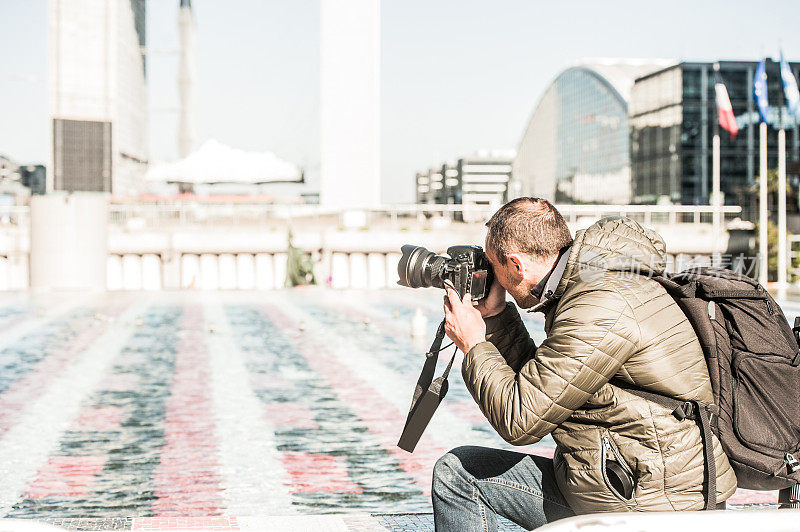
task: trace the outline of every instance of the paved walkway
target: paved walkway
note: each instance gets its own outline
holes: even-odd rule
[[[420,532],[433,531],[432,514],[341,514],[318,516],[247,517],[201,517],[74,519],[49,519],[42,521],[0,519],[0,530],[13,530],[23,532],[44,532],[62,530],[102,531],[106,530],[163,531],[226,531],[253,530],[279,532]],[[637,513],[603,514],[586,515],[558,521],[539,529],[543,532],[582,532],[588,530],[612,530],[616,532],[664,532],[724,529],[728,532],[797,532],[800,519],[800,510],[751,509],[741,511]],[[519,531],[523,529],[507,521],[500,521],[499,532]]]

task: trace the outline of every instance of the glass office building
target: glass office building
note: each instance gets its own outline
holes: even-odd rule
[[[708,204],[712,183],[712,146],[716,115],[713,63],[680,63],[637,79],[632,89],[629,105],[630,115],[632,178],[632,199],[634,203],[670,202],[693,205]],[[734,139],[724,130],[720,130],[721,150],[720,165],[721,187],[727,205],[742,205],[745,218],[753,220],[757,214],[757,195],[753,191],[759,172],[759,117],[753,96],[752,85],[757,62],[720,61],[720,76],[727,88],[740,131]],[[783,95],[777,62],[767,61],[768,95],[771,106],[768,134],[768,164],[770,168],[777,168],[777,132],[781,118],[787,133],[787,160],[797,160],[800,147],[797,128],[785,109],[780,116],[777,105]],[[790,63],[797,77],[799,64]]]
[[[538,103],[520,144],[513,168],[514,188],[524,195],[534,195],[562,203],[595,203],[628,204],[631,198],[631,182],[628,111],[628,98],[635,78],[664,67],[674,61],[632,60],[613,59],[597,61],[569,68],[556,77]]]

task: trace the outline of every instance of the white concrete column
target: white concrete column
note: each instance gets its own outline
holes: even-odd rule
[[[348,288],[350,279],[349,268],[349,262],[348,255],[345,253],[336,252],[332,254],[331,267],[331,286],[334,288]]]
[[[275,287],[274,280],[274,265],[272,255],[267,253],[260,253],[255,256],[256,284],[256,288],[259,290],[270,290]]]
[[[322,0],[320,4],[320,77],[321,153],[320,200],[325,206],[366,208],[376,206],[380,201],[380,0]]]
[[[332,267],[332,253],[326,249],[322,254],[320,262],[315,265],[314,272],[317,283],[323,286],[328,286],[329,278],[331,277]]]
[[[218,256],[214,254],[205,253],[200,256],[200,288],[203,290],[215,290],[219,289],[219,277]]]
[[[9,288],[12,290],[26,290],[30,287],[29,274],[29,265],[28,254],[16,252],[9,254],[9,276]]]
[[[255,259],[254,255],[247,253],[241,253],[236,255],[236,270],[237,288],[241,290],[249,290],[255,288]]]
[[[386,288],[386,264],[385,255],[382,253],[370,253],[368,256],[368,285],[370,289]]]
[[[287,263],[287,253],[276,253],[273,255],[274,273],[274,288],[279,289],[285,287]]]
[[[145,290],[154,291],[158,291],[162,289],[162,265],[160,256],[155,254],[144,254],[141,259],[142,275],[142,288]]]
[[[140,255],[128,254],[122,256],[122,284],[124,290],[141,290],[142,286],[142,263]]]
[[[198,289],[200,288],[200,263],[198,255],[190,254],[183,254],[181,258],[181,288]]]
[[[9,290],[10,286],[9,279],[10,275],[9,268],[9,259],[5,256],[0,256],[0,291],[5,291]]]
[[[350,279],[349,286],[352,288],[363,289],[368,286],[368,278],[367,256],[363,253],[351,253],[349,257],[350,261]]]
[[[35,195],[31,197],[31,248],[30,264],[31,288],[41,290],[65,289],[106,291],[108,223],[108,196],[103,193],[77,192],[70,194]]]
[[[181,255],[179,252],[172,250],[167,250],[160,255],[162,271],[162,287],[165,289],[177,289],[181,288]]]
[[[237,288],[237,271],[236,258],[233,254],[227,253],[219,254],[218,260],[219,272],[219,288],[225,290],[232,290]]]
[[[398,265],[402,255],[399,253],[388,253],[386,256],[386,277],[387,287],[396,288],[399,280],[399,276],[397,272]]]
[[[122,256],[114,254],[107,257],[107,290],[114,291],[122,290],[123,285],[122,280]]]

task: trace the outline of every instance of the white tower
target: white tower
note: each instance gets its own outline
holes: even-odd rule
[[[343,208],[365,208],[377,206],[380,202],[380,0],[321,0],[321,177],[320,200],[324,205]]]
[[[193,150],[195,146],[194,113],[195,105],[195,80],[196,76],[195,69],[194,46],[194,20],[191,5],[191,0],[181,0],[178,21],[180,40],[180,51],[178,80],[180,103],[180,111],[178,137],[179,154],[181,158],[188,156]]]

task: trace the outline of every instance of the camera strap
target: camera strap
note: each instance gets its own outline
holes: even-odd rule
[[[444,319],[439,326],[434,340],[426,356],[422,371],[416,385],[409,413],[399,441],[397,446],[408,452],[413,452],[418,442],[436,410],[448,391],[448,383],[447,379],[455,357],[455,352],[447,365],[446,369],[440,377],[434,379],[435,372],[441,346],[445,333],[444,329],[445,325]]]

